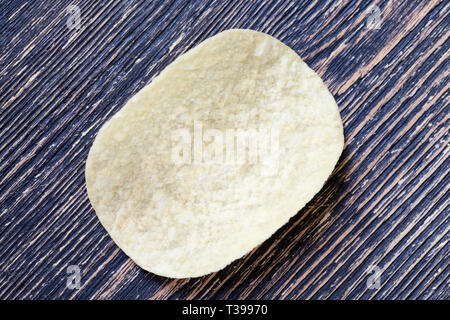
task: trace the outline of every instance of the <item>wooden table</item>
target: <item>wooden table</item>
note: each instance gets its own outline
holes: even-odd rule
[[[153,299],[273,299],[449,299],[449,283],[449,64],[450,1],[210,1],[95,1],[91,0],[25,1],[1,1],[0,8],[0,139],[0,299],[103,299],[108,298]],[[249,28],[273,35],[295,50],[324,80],[337,100],[344,123],[346,143],[344,152],[333,175],[319,194],[285,226],[255,250],[218,273],[195,279],[176,280],[160,277],[141,270],[114,243],[100,224],[89,202],[85,188],[84,169],[88,150],[100,126],[121,108],[125,102],[179,55],[216,33],[229,28]],[[80,289],[67,287],[68,269],[73,264],[81,269]]]

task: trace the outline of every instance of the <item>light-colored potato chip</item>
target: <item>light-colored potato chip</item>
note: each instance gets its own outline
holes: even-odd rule
[[[86,165],[86,181],[89,198],[102,224],[121,249],[141,267],[156,274],[176,278],[201,276],[221,269],[236,259],[240,258],[269,237],[292,217],[320,190],[332,171],[343,149],[343,128],[337,105],[318,75],[307,66],[294,51],[271,36],[250,30],[227,30],[205,41],[178,58],[148,85],[128,101],[126,105],[101,128],[90,150]]]

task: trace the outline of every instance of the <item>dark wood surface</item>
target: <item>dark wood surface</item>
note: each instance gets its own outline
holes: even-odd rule
[[[89,299],[93,298],[166,299],[261,299],[449,299],[449,239],[449,29],[450,1],[258,1],[112,1],[74,0],[38,1],[2,0],[0,4],[0,171],[0,299]],[[116,246],[100,224],[89,202],[85,188],[84,167],[89,147],[102,124],[122,107],[126,101],[179,55],[216,33],[229,28],[249,28],[273,35],[295,50],[324,80],[337,100],[344,123],[346,146],[334,174],[319,194],[285,226],[251,253],[219,272],[197,279],[174,280],[157,276],[140,269]],[[66,287],[67,267],[78,264],[82,272],[80,290]],[[68,5],[80,6],[81,29],[68,28]],[[370,265],[380,268],[379,286],[370,287]]]

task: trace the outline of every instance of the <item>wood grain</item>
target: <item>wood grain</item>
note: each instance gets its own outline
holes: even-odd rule
[[[401,299],[450,299],[449,237],[449,132],[450,3],[446,1],[181,1],[97,1],[65,0],[33,2],[12,0],[0,2],[0,299]],[[113,242],[99,223],[87,197],[84,178],[84,167],[88,150],[101,125],[122,107],[124,103],[178,56],[212,35],[229,28],[249,28],[271,34],[293,48],[324,80],[337,100],[344,123],[346,143],[344,152],[333,175],[319,194],[284,227],[248,255],[219,272],[197,279],[174,280],[156,276],[139,269]],[[66,287],[68,265],[79,265],[82,271],[81,289],[75,290]],[[80,7],[81,29],[69,29],[67,9],[71,4]],[[378,266],[381,271],[379,288],[368,288],[369,266]],[[377,29],[372,23],[378,7],[380,20]]]

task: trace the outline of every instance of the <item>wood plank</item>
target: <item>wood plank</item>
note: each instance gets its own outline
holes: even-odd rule
[[[422,1],[220,1],[77,1],[60,0],[35,3],[24,1],[4,1],[0,5],[0,297],[4,299],[226,299],[446,299],[450,298],[449,281],[449,129],[450,3],[442,0]],[[294,49],[324,80],[337,100],[344,123],[346,143],[344,152],[334,173],[321,192],[286,225],[252,252],[221,271],[201,278],[178,280],[163,278],[141,270],[116,246],[99,223],[87,197],[84,179],[84,166],[89,148],[101,125],[122,107],[124,103],[178,56],[210,36],[230,28],[249,28],[273,35]],[[82,271],[82,287],[76,291],[66,287],[66,270],[69,265],[79,265]],[[82,27],[78,30],[67,28],[67,9],[71,4],[80,7]],[[380,289],[367,287],[368,270],[373,264],[381,269]],[[379,28],[370,28],[374,7],[380,10]]]

